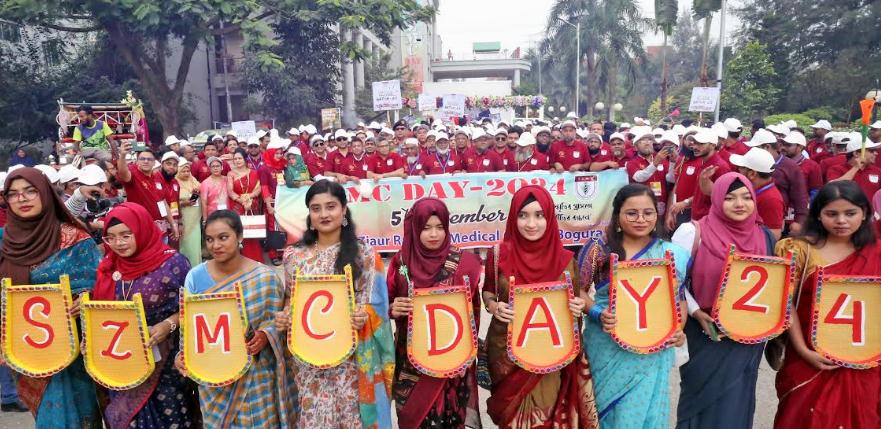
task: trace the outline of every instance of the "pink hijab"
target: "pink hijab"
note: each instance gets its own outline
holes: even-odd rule
[[[720,280],[732,243],[738,252],[749,254],[767,255],[767,244],[764,231],[759,223],[756,210],[747,219],[738,222],[730,219],[723,212],[724,199],[732,183],[738,180],[746,186],[755,201],[756,195],[752,185],[746,177],[738,173],[730,172],[719,177],[713,185],[711,196],[711,207],[708,215],[698,221],[700,229],[700,241],[692,267],[692,293],[702,309],[711,309],[715,300]]]

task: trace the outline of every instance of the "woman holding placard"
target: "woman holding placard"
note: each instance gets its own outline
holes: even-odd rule
[[[784,362],[775,382],[780,400],[774,426],[780,428],[802,427],[807,428],[863,428],[878,427],[880,421],[878,405],[881,401],[881,366],[868,369],[854,369],[841,367],[814,350],[811,339],[811,305],[817,290],[818,267],[823,267],[823,275],[870,276],[881,276],[881,253],[872,228],[872,209],[867,198],[856,184],[850,181],[839,181],[826,184],[812,202],[808,219],[801,237],[784,239],[777,244],[777,253],[783,255],[791,251],[796,252],[796,280],[800,293],[797,299],[797,311],[793,312]],[[853,315],[852,308],[844,313]]]
[[[615,252],[621,260],[664,259],[667,252],[671,252],[675,262],[677,279],[682,286],[690,258],[688,252],[676,245],[661,239],[663,225],[658,222],[657,198],[651,188],[640,184],[631,184],[620,189],[613,200],[612,216],[603,238],[594,240],[585,246],[578,256],[581,286],[584,291],[595,288],[595,302],[588,312],[588,320],[583,333],[583,344],[592,370],[601,428],[644,428],[665,427],[669,421],[669,373],[674,364],[674,349],[670,348],[651,354],[639,354],[623,349],[609,335],[617,322],[609,308],[609,289],[610,255]],[[680,329],[666,342],[672,346],[681,346],[685,341],[685,334]]]
[[[8,205],[7,216],[0,253],[0,277],[10,278],[13,285],[59,283],[60,275],[69,275],[71,291],[75,296],[92,288],[95,280],[95,271],[101,257],[95,242],[82,224],[70,214],[46,177],[39,170],[32,168],[20,168],[9,174],[5,180],[4,197]],[[79,357],[64,370],[49,377],[35,378],[22,375],[18,377],[18,393],[21,401],[33,412],[36,428],[63,427],[101,427],[95,385],[84,369],[83,358]]]
[[[388,273],[388,286],[391,303],[391,315],[397,326],[395,375],[393,389],[400,428],[445,427],[480,427],[478,401],[476,365],[471,365],[461,377],[437,378],[423,374],[410,362],[407,352],[408,317],[413,310],[412,300],[409,296],[409,288],[423,288],[445,285],[468,285],[471,291],[473,313],[479,321],[480,303],[478,287],[481,269],[479,259],[475,254],[461,251],[452,245],[449,230],[449,211],[443,201],[435,198],[425,198],[416,202],[408,212],[404,221],[404,237],[401,249],[391,260]]]
[[[742,344],[723,337],[710,316],[731,247],[735,246],[737,252],[754,255],[773,255],[774,240],[769,230],[761,225],[756,212],[755,193],[749,180],[741,174],[731,172],[720,176],[712,185],[710,213],[699,221],[681,224],[671,240],[685,249],[692,249],[693,259],[690,276],[690,287],[685,290],[689,316],[685,329],[688,343],[689,361],[680,368],[682,388],[678,405],[677,428],[725,427],[752,428],[758,370],[765,343]]]
[[[188,293],[196,294],[225,292],[233,290],[240,283],[250,333],[247,337],[247,353],[253,357],[250,367],[244,375],[232,384],[221,387],[199,385],[199,393],[204,425],[210,428],[288,428],[294,426],[293,402],[289,395],[294,394],[284,357],[284,342],[274,323],[273,316],[283,308],[284,298],[282,284],[273,270],[242,255],[243,226],[238,215],[231,210],[217,210],[206,218],[204,233],[206,245],[212,259],[193,268],[186,276],[185,287]],[[184,374],[183,355],[178,353],[176,367]]]
[[[573,286],[578,285],[574,254],[563,247],[560,237],[553,199],[543,187],[526,185],[514,194],[508,216],[505,234],[499,249],[497,267],[495,252],[491,252],[487,258],[483,298],[487,311],[493,315],[486,338],[487,352],[492,385],[491,396],[487,401],[488,413],[495,423],[504,428],[560,427],[575,428],[595,428],[599,426],[590,369],[583,353],[578,353],[574,360],[560,370],[544,374],[532,373],[518,366],[510,360],[507,351],[508,324],[512,322],[514,315],[513,307],[508,303],[510,277],[518,284],[531,284],[564,280],[567,272],[571,274]],[[575,291],[575,298],[569,301],[569,309],[579,321],[589,299],[584,291]]]
[[[200,419],[197,396],[194,383],[183,377],[175,370],[174,359],[179,349],[179,338],[176,333],[179,322],[179,291],[191,266],[184,256],[162,242],[162,234],[143,207],[134,203],[123,203],[113,208],[104,219],[105,256],[98,268],[98,277],[90,299],[105,301],[131,301],[135,293],[141,295],[150,337],[148,344],[156,361],[156,368],[146,381],[131,389],[118,391],[110,390],[103,414],[109,428],[113,429],[131,427],[142,428],[186,426]]]
[[[374,390],[376,382],[383,379],[383,372],[391,372],[391,328],[387,320],[387,304],[386,291],[375,282],[375,255],[371,247],[359,240],[348,208],[345,190],[337,183],[320,179],[307,190],[305,202],[308,209],[307,230],[300,242],[286,249],[283,260],[289,292],[296,281],[296,274],[313,275],[343,274],[345,265],[351,267],[356,306],[352,321],[358,333],[359,342],[356,352],[336,367],[324,369],[315,368],[298,362],[295,378],[300,410],[298,428],[359,427],[381,427],[385,424],[390,425],[390,401]],[[276,324],[280,330],[287,331],[291,325],[290,309],[276,314]]]

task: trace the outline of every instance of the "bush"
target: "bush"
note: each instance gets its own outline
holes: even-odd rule
[[[786,113],[782,113],[780,114],[770,115],[764,118],[766,126],[777,124],[790,120],[794,120],[800,128],[806,129],[815,123],[816,123],[816,120],[806,114]]]
[[[820,106],[804,111],[802,114],[809,117],[814,118],[818,120],[823,119],[829,120],[831,122],[840,121],[845,119],[840,113],[840,109],[836,110],[829,106]]]

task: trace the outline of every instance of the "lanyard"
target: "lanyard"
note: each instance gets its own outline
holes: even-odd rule
[[[764,192],[775,186],[776,185],[772,182],[771,182],[755,191],[755,193],[757,197]]]
[[[451,160],[451,152],[448,152],[445,161],[441,161],[441,159],[438,153],[436,152],[435,151],[435,156],[438,162],[440,163],[443,170],[442,172],[445,173],[446,171],[447,165],[447,161]]]

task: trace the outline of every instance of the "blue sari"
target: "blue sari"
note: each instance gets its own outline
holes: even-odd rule
[[[583,334],[583,342],[594,379],[594,387],[601,428],[655,428],[668,426],[670,405],[669,392],[669,373],[675,362],[674,348],[668,348],[660,352],[646,355],[629,352],[619,347],[603,329],[601,323],[585,317],[586,322]],[[594,240],[583,248],[578,257],[579,269],[584,288],[589,288],[592,281],[596,288],[595,303],[605,309],[609,304],[608,271],[599,272],[603,264],[609,257],[608,249],[601,240]],[[689,253],[678,245],[655,239],[629,260],[650,259],[662,259],[668,250],[673,254],[678,282],[681,289],[690,258]]]
[[[20,376],[18,390],[21,398],[35,414],[35,425],[37,429],[101,428],[102,426],[96,394],[96,386],[85,370],[81,355],[73,363],[63,370],[47,379]],[[60,250],[30,271],[30,284],[58,283],[62,274],[68,274],[72,294],[76,295],[89,290],[94,286],[97,269],[101,256],[94,241],[89,237]]]

